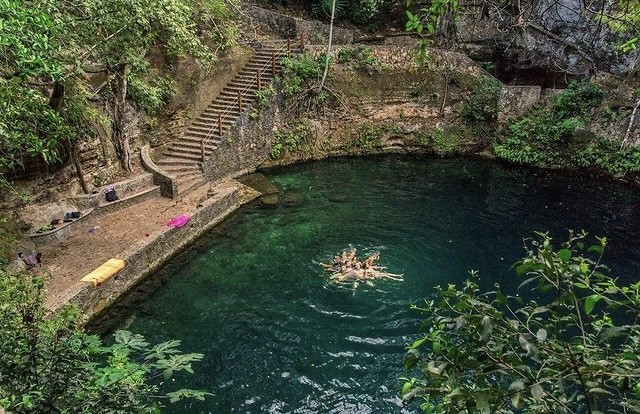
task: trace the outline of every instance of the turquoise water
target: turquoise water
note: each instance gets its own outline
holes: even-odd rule
[[[196,375],[178,376],[170,387],[193,387],[214,393],[206,401],[168,406],[169,413],[414,413],[417,406],[403,406],[398,395],[405,345],[418,337],[419,317],[409,306],[431,296],[435,285],[462,281],[470,269],[479,270],[483,287],[489,288],[497,281],[513,290],[519,283],[509,266],[523,254],[523,238],[531,237],[536,230],[548,230],[556,240],[563,240],[569,228],[586,230],[595,235],[607,235],[611,242],[605,257],[615,275],[636,279],[640,272],[637,236],[640,232],[640,193],[614,182],[591,180],[535,170],[504,167],[491,162],[465,159],[374,158],[370,159],[342,159],[301,166],[268,175],[289,201],[272,210],[253,204],[240,211],[170,263],[156,277],[162,286],[147,298],[125,309],[128,329],[145,335],[152,343],[179,337],[184,351],[205,353],[204,361],[196,365]],[[405,282],[385,281],[350,288],[331,285],[319,264],[352,245],[360,255],[380,250],[380,263],[394,273],[404,273]]]

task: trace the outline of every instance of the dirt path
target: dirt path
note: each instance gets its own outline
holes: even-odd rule
[[[204,200],[208,198],[209,185],[206,184],[180,199],[176,200],[159,197],[148,200],[99,217],[90,218],[66,240],[46,245],[39,250],[43,253],[43,266],[51,275],[46,281],[45,285],[47,290],[45,308],[56,309],[66,302],[77,292],[87,284],[79,280],[109,259],[120,255],[132,246],[167,230],[166,222],[179,214],[192,214]],[[226,181],[213,188],[215,192],[239,184],[234,181]]]

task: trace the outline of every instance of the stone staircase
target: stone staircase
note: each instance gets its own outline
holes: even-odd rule
[[[177,179],[178,194],[185,194],[205,183],[207,180],[202,171],[202,164],[217,148],[226,132],[235,125],[242,113],[249,109],[256,100],[256,94],[258,90],[269,86],[277,73],[281,70],[280,59],[295,52],[291,41],[271,41],[260,44],[256,49],[256,53],[235,77],[224,87],[222,91],[190,125],[179,139],[170,144],[155,163],[160,168]]]

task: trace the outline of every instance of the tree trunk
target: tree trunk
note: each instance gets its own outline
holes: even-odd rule
[[[69,156],[73,163],[77,174],[77,177],[84,193],[88,195],[89,190],[85,180],[84,179],[82,167],[78,155],[76,143],[67,139],[64,143]],[[61,112],[64,102],[65,94],[65,88],[63,83],[56,81],[51,95],[49,101],[49,106],[54,110],[59,113]]]
[[[89,194],[89,189],[85,180],[84,175],[77,148],[77,146],[72,144],[71,142],[67,141],[66,144],[69,155],[74,165],[77,175],[78,180],[84,193],[85,194]]]
[[[325,65],[322,79],[318,87],[318,92],[322,91],[328,74],[329,65],[330,61],[330,55],[332,44],[333,26],[334,22],[335,12],[336,0],[332,0],[332,6],[329,32],[328,45],[326,54]]]
[[[115,147],[116,153],[123,171],[128,172],[132,171],[132,166],[130,156],[130,149],[128,136],[125,132],[126,96],[127,92],[127,78],[129,69],[126,63],[117,64],[115,73],[116,83],[113,106],[113,112],[111,121],[112,133],[112,137]]]

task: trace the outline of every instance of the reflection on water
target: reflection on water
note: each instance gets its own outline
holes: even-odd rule
[[[522,240],[538,230],[547,230],[558,241],[571,229],[584,229],[595,235],[607,235],[612,242],[605,259],[617,275],[632,277],[640,272],[640,256],[635,243],[640,230],[640,194],[612,182],[593,181],[533,170],[507,168],[485,161],[424,159],[378,158],[337,160],[296,167],[269,177],[293,201],[274,209],[246,207],[162,270],[169,282],[146,299],[127,309],[125,319],[133,322],[129,328],[155,342],[180,337],[184,351],[205,353],[205,361],[196,365],[196,375],[178,377],[170,386],[199,388],[215,394],[205,401],[167,407],[172,413],[414,413],[417,407],[403,407],[398,394],[405,345],[416,338],[419,322],[410,305],[430,296],[435,285],[462,281],[470,269],[480,270],[482,287],[489,288],[497,281],[513,290],[519,283],[509,266],[523,254]],[[326,262],[352,244],[361,256],[380,250],[380,263],[394,273],[404,273],[404,282],[378,281],[351,289],[330,284],[319,262]]]

